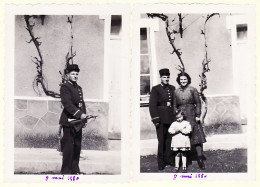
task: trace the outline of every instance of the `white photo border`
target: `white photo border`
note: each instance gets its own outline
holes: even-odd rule
[[[132,67],[133,65],[132,72],[132,114],[133,120],[132,124],[133,130],[133,154],[132,154],[134,162],[134,181],[156,181],[160,180],[169,181],[174,181],[174,173],[141,173],[140,170],[140,77],[139,79],[140,73],[139,41],[139,33],[140,15],[148,13],[162,13],[166,14],[183,13],[201,13],[236,13],[243,13],[248,15],[249,25],[252,29],[248,34],[248,41],[251,53],[251,62],[255,62],[255,41],[256,37],[255,30],[256,29],[255,22],[255,5],[235,5],[213,4],[141,4],[135,4],[133,10],[133,30]],[[255,180],[256,175],[255,171],[256,169],[255,165],[256,161],[255,155],[256,147],[256,136],[255,138],[256,131],[255,112],[256,108],[255,101],[251,100],[249,105],[253,107],[248,108],[248,125],[247,133],[248,141],[247,158],[248,168],[247,173],[206,173],[208,178],[200,179],[193,178],[191,179],[178,179],[181,181],[197,181],[201,182],[208,181],[230,181]],[[248,78],[250,94],[247,98],[256,98],[255,95],[256,88],[255,87],[256,78],[255,63],[249,64],[249,71],[252,76]]]
[[[130,82],[130,74],[129,70],[130,58],[129,54],[130,50],[129,31],[129,25],[130,9],[129,5],[111,4],[103,5],[93,4],[81,5],[77,4],[73,5],[66,4],[58,5],[36,4],[38,5],[6,5],[5,8],[5,73],[5,123],[4,127],[5,131],[4,136],[5,143],[4,171],[4,182],[35,183],[47,183],[45,180],[46,175],[15,175],[14,172],[14,97],[14,63],[15,51],[14,53],[15,19],[15,15],[102,15],[122,15],[122,38],[123,48],[121,72],[121,76],[122,82]],[[120,89],[121,91],[121,106],[122,110],[121,127],[121,174],[115,175],[79,175],[80,180],[76,183],[90,183],[129,182],[129,137],[130,125],[129,108],[130,88],[128,84],[122,84]],[[56,181],[56,183],[72,183],[71,181],[67,181]]]

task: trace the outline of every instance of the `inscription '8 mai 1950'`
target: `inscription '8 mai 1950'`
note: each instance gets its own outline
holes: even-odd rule
[[[57,180],[61,181],[65,180],[72,181],[78,181],[79,179],[79,177],[77,176],[65,176],[65,178],[63,174],[62,176],[56,176],[50,177],[52,176],[47,176],[45,177],[45,181]]]
[[[207,178],[207,175],[202,173],[203,174],[193,174],[195,175],[189,174],[179,174],[181,175],[174,174],[173,179],[174,180],[178,179],[176,178],[187,179],[198,179]]]

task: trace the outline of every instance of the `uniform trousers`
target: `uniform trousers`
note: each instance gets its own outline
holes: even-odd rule
[[[75,174],[80,173],[79,164],[80,154],[81,150],[82,134],[82,130],[76,133],[74,129],[74,128],[63,126],[63,137],[61,141],[61,150],[63,154],[61,173],[62,174]]]
[[[171,148],[171,144],[172,136],[168,131],[169,128],[171,124],[159,124],[158,128],[157,126],[156,128],[158,143],[158,154],[157,152],[158,167],[163,166],[164,166],[173,162],[173,158]]]

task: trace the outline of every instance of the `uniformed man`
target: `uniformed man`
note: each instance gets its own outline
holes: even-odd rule
[[[152,88],[150,95],[149,105],[149,109],[153,124],[155,125],[157,134],[158,144],[158,152],[157,156],[158,164],[158,169],[163,170],[167,164],[173,165],[173,158],[171,154],[171,141],[172,135],[168,134],[168,130],[171,124],[175,119],[175,106],[174,102],[175,98],[174,94],[175,92],[175,87],[169,84],[170,74],[169,69],[164,68],[159,71],[161,80],[161,83],[153,87]]]
[[[62,166],[61,170],[61,174],[80,174],[79,161],[81,148],[82,136],[82,129],[77,132],[75,130],[69,122],[69,119],[86,119],[86,110],[84,101],[83,96],[82,89],[77,83],[79,72],[80,70],[77,64],[73,64],[68,66],[66,70],[67,72],[68,81],[61,85],[60,89],[61,101],[64,108],[61,115],[59,123],[63,126],[63,137],[61,141],[61,150],[63,153]]]

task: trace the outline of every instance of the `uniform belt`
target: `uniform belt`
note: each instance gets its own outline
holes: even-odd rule
[[[167,103],[169,102],[162,102],[161,104],[160,102],[158,106],[165,106],[171,107],[172,105],[171,101],[170,103],[169,101],[170,105],[171,106],[167,106],[169,105]]]

